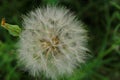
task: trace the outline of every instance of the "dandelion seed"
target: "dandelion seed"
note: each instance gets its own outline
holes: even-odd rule
[[[32,11],[25,16],[23,18],[23,23],[24,29],[21,34],[19,44],[20,46],[18,50],[19,51],[19,55],[18,57],[21,65],[21,62],[24,66],[26,70],[28,70],[31,75],[38,77],[42,74],[43,74],[48,78],[52,78],[53,80],[57,79],[57,77],[64,75],[71,75],[75,68],[81,64],[79,63],[84,63],[86,58],[86,54],[87,48],[86,49],[87,39],[87,32],[84,28],[82,23],[76,19],[76,16],[75,16],[68,10],[63,7],[52,6],[48,6],[45,8],[39,8],[34,11]]]

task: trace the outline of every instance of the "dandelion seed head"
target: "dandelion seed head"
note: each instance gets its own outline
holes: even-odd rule
[[[31,75],[39,77],[42,73],[43,74],[48,78],[57,79],[57,77],[65,75],[71,75],[75,68],[81,64],[79,63],[84,63],[86,58],[86,51],[88,50],[86,46],[87,44],[87,32],[84,28],[82,22],[78,21],[76,18],[76,16],[67,9],[63,7],[52,6],[48,6],[44,8],[38,8],[34,11],[32,11],[25,16],[23,18],[23,23],[24,29],[21,34],[20,37],[18,53],[19,52],[18,58],[20,63],[24,65],[25,69],[28,70]]]

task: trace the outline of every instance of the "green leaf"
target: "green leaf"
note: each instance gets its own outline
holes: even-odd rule
[[[120,9],[120,5],[114,2],[111,2],[112,5],[118,9]]]

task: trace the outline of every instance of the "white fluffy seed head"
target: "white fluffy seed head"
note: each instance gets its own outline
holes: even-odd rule
[[[42,73],[43,74],[48,78],[57,79],[57,77],[64,75],[70,75],[76,67],[80,65],[80,63],[84,63],[86,58],[86,54],[87,48],[86,49],[87,39],[87,33],[85,29],[84,28],[82,23],[76,19],[76,16],[75,16],[68,10],[63,7],[52,6],[48,6],[45,8],[38,8],[34,11],[32,11],[25,16],[23,18],[23,23],[24,29],[21,34],[20,37],[18,53],[19,51],[18,60],[19,58],[19,63],[24,65],[25,69],[28,70],[31,75],[39,77]]]

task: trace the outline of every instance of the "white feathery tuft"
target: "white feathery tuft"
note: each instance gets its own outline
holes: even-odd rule
[[[79,63],[84,63],[86,58],[86,51],[88,50],[86,46],[87,44],[88,39],[87,38],[87,32],[84,28],[84,26],[81,22],[77,20],[75,15],[73,15],[70,11],[63,7],[52,6],[48,6],[45,8],[38,8],[34,11],[32,11],[25,16],[23,18],[23,23],[24,29],[21,34],[20,37],[19,46],[20,46],[18,50],[19,54],[18,56],[19,62],[19,63],[24,65],[25,69],[28,70],[31,75],[39,77],[42,73],[43,74],[48,78],[53,78],[51,79],[56,80],[59,76],[66,75],[71,75],[75,68],[81,64]]]

